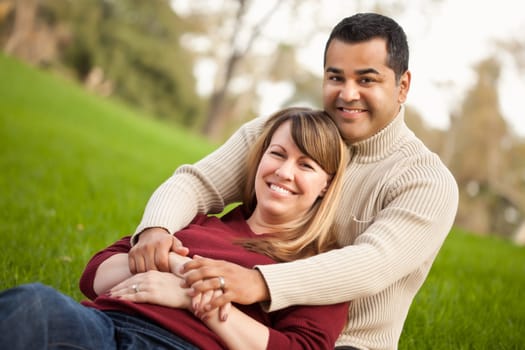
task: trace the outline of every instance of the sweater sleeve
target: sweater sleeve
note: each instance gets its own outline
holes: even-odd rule
[[[269,339],[267,349],[277,349],[298,350],[333,349],[336,341],[344,326],[347,319],[349,303],[341,303],[332,305],[307,307],[303,306],[292,307],[273,313],[273,325],[270,329]]]
[[[80,289],[85,296],[92,300],[94,300],[97,296],[93,288],[93,284],[98,267],[106,260],[110,257],[116,254],[121,253],[128,253],[130,249],[130,236],[121,239],[110,246],[100,251],[93,256],[88,263],[81,276],[79,284]]]
[[[440,170],[432,169],[411,169],[410,174],[404,173],[391,183],[386,204],[378,213],[373,222],[351,245],[302,260],[273,265],[257,266],[269,287],[270,301],[264,305],[270,311],[277,310],[292,305],[320,305],[352,300],[376,294],[423,266],[431,265],[453,224],[458,204],[458,191],[456,183],[449,171],[444,167]]]
[[[229,140],[215,151],[193,165],[184,165],[178,168],[173,175],[157,188],[147,203],[142,219],[133,236],[132,241],[134,243],[137,235],[148,227],[161,227],[166,229],[172,234],[186,226],[197,214],[220,212],[226,204],[239,201],[241,197],[242,190],[239,185],[246,178],[245,160],[248,150],[261,131],[265,121],[266,117],[259,117],[245,124],[231,136]]]

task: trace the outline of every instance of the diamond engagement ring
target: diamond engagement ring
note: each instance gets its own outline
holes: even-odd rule
[[[135,293],[138,293],[139,291],[139,286],[137,284],[133,284],[131,288],[133,289]]]

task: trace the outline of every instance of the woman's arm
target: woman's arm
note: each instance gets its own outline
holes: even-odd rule
[[[93,289],[98,296],[107,292],[116,285],[132,276],[129,268],[128,257],[128,253],[119,253],[111,256],[101,263],[96,272],[93,284]]]
[[[245,349],[285,349],[289,350],[322,349],[333,349],[336,340],[343,329],[347,319],[349,303],[320,306],[305,306],[291,307],[269,315],[271,326],[269,327],[251,317],[238,308],[233,306],[227,321],[220,320],[215,310],[203,320],[227,345],[230,350]]]
[[[125,237],[98,252],[89,260],[81,276],[79,283],[80,289],[85,296],[92,300],[94,300],[98,295],[107,291],[112,286],[111,283],[114,285],[126,278],[130,273],[127,261],[125,266],[120,265],[124,262],[124,257],[130,249],[130,237]],[[102,274],[98,276],[99,279],[96,283],[96,291],[95,288],[95,281],[100,266],[113,257],[114,256],[121,256],[119,257],[115,257],[113,262],[118,262],[118,266],[116,267],[109,263],[103,268],[111,271],[107,273],[104,279],[113,279],[110,281],[101,279]],[[113,272],[117,275],[112,276]]]
[[[139,286],[144,283],[145,280],[152,282],[147,278],[152,278],[147,273],[139,274],[133,279],[134,275],[130,272],[128,258],[129,260],[128,253],[118,253],[109,257],[101,263],[96,271],[95,277],[93,283],[93,289],[97,295],[103,294],[111,290],[114,295],[115,291],[126,286],[135,284]],[[181,278],[180,270],[185,262],[191,261],[191,258],[180,256],[174,253],[169,253],[169,264],[171,272],[164,275],[168,277],[173,274],[178,275],[178,283],[176,287],[181,290],[180,285]],[[153,286],[151,290],[155,289]]]
[[[230,350],[259,349],[266,350],[269,340],[269,336],[270,332],[268,327],[242,312],[232,305],[227,321],[220,320],[217,309],[208,314],[203,320],[207,326],[219,336],[226,344]]]

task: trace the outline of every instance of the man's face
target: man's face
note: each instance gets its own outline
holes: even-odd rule
[[[333,118],[346,141],[353,143],[369,138],[381,130],[393,120],[398,113],[401,104],[405,102],[410,84],[410,72],[405,72],[397,85],[394,71],[386,65],[387,59],[386,43],[384,39],[377,38],[364,42],[348,44],[338,40],[334,40],[330,43],[326,53],[326,61],[323,82],[323,102],[325,111]]]

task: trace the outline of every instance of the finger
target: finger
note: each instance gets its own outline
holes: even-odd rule
[[[212,299],[214,291],[212,290],[213,291],[209,291],[202,294],[201,304],[201,308],[205,305],[207,305]]]
[[[203,266],[203,260],[198,258],[196,255],[194,255],[192,261],[188,262],[189,263],[184,264],[183,271],[184,273],[189,272],[189,271],[198,269]]]
[[[212,279],[199,280],[196,282],[190,285],[191,289],[196,293],[205,293],[209,291],[212,291],[216,289],[220,289],[220,286],[217,278],[210,278]],[[186,284],[190,284],[187,281]],[[184,276],[187,277],[189,276]]]
[[[138,284],[129,284],[125,284],[117,285],[109,291],[111,296],[112,297],[116,297],[121,298],[126,295],[131,294],[136,294],[138,293],[133,286]]]
[[[187,285],[192,287],[200,281],[208,280],[210,281],[210,285],[208,289],[220,289],[220,284],[218,276],[224,276],[225,274],[223,269],[211,266],[202,266],[196,269],[187,270],[186,265],[192,264],[193,266],[193,261],[184,264],[183,268],[184,278]]]
[[[193,296],[192,297],[192,307],[194,311],[198,310],[200,308],[200,304],[202,296],[200,293]]]
[[[171,249],[174,252],[182,256],[188,256],[189,252],[189,249],[183,246],[182,242],[176,237],[174,235],[173,238]]]
[[[132,248],[131,249],[128,255],[128,260],[130,263],[130,270],[132,274],[138,274],[136,273],[146,272],[145,268],[144,253],[143,254],[144,248],[140,246],[136,246]]]
[[[132,253],[133,249],[129,251],[128,258],[128,262],[129,268],[131,273],[134,274],[137,272],[137,266],[135,261],[135,257]]]
[[[202,296],[200,304],[198,310],[197,308],[196,316],[204,320],[209,316],[209,312],[205,311],[206,306],[212,298],[214,294],[214,291],[209,291],[207,292],[202,294]]]
[[[145,269],[143,272],[150,271],[154,271],[158,270],[157,267],[155,260],[155,256],[156,248],[151,246],[146,247],[148,248],[146,254],[143,254]]]
[[[226,321],[229,315],[231,308],[231,303],[227,303],[219,308],[219,317],[222,322]]]
[[[131,249],[135,249],[133,256],[135,261],[136,269],[135,273],[143,273],[147,271],[148,271],[148,260],[148,256],[150,256],[151,252],[151,250],[149,246],[142,244],[141,246],[140,244]]]
[[[223,293],[223,294],[212,299],[204,308],[206,311],[210,311],[216,309],[216,308],[220,308],[224,306],[232,301],[232,293]]]
[[[163,272],[169,272],[169,263],[168,258],[169,250],[164,250],[159,247],[155,250],[154,255],[154,262],[157,269]]]

